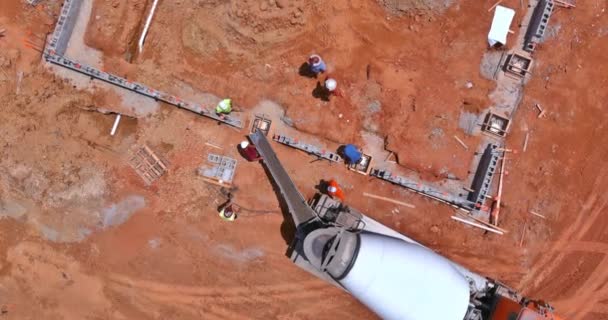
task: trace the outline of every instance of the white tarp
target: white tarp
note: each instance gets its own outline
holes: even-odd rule
[[[504,7],[500,5],[496,7],[494,16],[491,28],[488,35],[488,41],[491,47],[498,43],[505,45],[507,40],[507,35],[509,31],[511,23],[516,12],[512,9]]]

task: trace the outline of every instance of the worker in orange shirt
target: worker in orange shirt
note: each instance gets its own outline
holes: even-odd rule
[[[336,180],[332,179],[328,182],[327,189],[327,194],[334,199],[337,198],[342,202],[344,202],[345,198],[344,192],[343,191],[340,187]]]

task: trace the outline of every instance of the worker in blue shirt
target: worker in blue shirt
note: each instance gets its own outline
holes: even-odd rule
[[[319,55],[315,54],[314,54],[309,57],[308,62],[309,67],[311,72],[316,76],[320,73],[324,73],[325,72],[327,68],[325,63]]]
[[[362,153],[359,151],[357,147],[351,144],[346,144],[343,150],[343,151],[345,159],[348,164],[357,164],[361,161],[362,157]]]

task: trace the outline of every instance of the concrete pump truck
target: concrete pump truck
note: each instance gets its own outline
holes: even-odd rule
[[[422,320],[562,320],[553,314],[553,307],[542,301],[528,299],[500,282],[474,273],[462,266],[441,256],[412,239],[387,227],[354,209],[321,194],[317,194],[307,203],[281,164],[264,134],[259,130],[248,136],[256,147],[278,190],[279,195],[285,203],[296,227],[296,232],[287,254],[295,264],[322,279],[348,292],[383,319]]]

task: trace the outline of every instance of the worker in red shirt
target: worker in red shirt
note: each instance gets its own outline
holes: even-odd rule
[[[327,189],[327,194],[334,199],[337,198],[342,202],[344,202],[345,198],[344,192],[343,191],[340,187],[336,180],[332,179],[328,182]]]
[[[242,141],[240,144],[240,150],[244,158],[248,160],[249,161],[257,161],[262,159],[262,158],[259,154],[255,146],[251,144],[247,141]]]
[[[337,81],[333,78],[329,77],[325,80],[324,85],[325,89],[327,93],[328,98],[332,95],[339,97],[343,97],[343,93],[342,92],[337,86]]]

